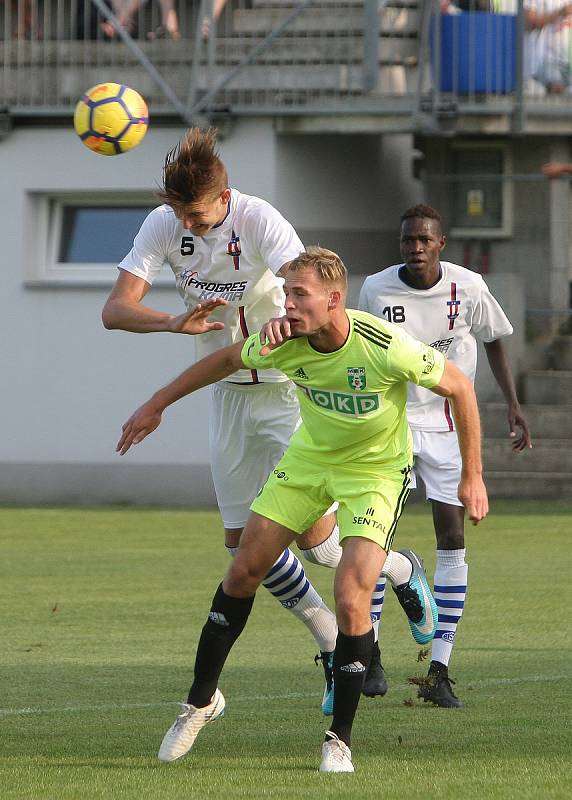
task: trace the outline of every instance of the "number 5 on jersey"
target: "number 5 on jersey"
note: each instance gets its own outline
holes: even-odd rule
[[[181,240],[181,245],[180,252],[182,256],[191,256],[194,252],[194,240],[192,236],[183,236]]]

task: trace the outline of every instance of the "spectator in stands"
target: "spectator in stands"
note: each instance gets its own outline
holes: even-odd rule
[[[72,37],[80,41],[87,40],[96,40],[101,33],[101,25],[103,18],[97,8],[88,0],[77,0],[75,12],[75,29],[72,29]],[[109,0],[104,0],[105,4],[109,7]]]
[[[548,93],[559,94],[570,90],[572,79],[570,64],[570,33],[572,21],[572,3],[559,0],[524,0],[525,32],[523,47],[523,73],[524,91],[528,94],[544,94]],[[493,0],[494,12],[504,14],[516,14],[518,9],[517,0]]]
[[[161,15],[161,25],[146,36],[150,39],[167,38],[177,40],[181,38],[179,27],[178,17],[175,5],[175,0],[159,0]]]
[[[132,36],[136,36],[137,22],[137,14],[142,0],[106,0],[106,5],[108,5],[115,15],[119,23],[124,30]],[[114,26],[110,20],[106,19],[100,23],[100,28],[106,38],[111,39],[117,38],[118,34]]]
[[[156,29],[147,34],[148,39],[168,38],[175,39],[180,39],[178,16],[175,6],[175,0],[159,0],[161,23]],[[140,8],[147,0],[111,0],[113,10],[122,28],[132,36],[136,36],[138,28],[138,19]],[[101,23],[101,29],[107,38],[113,39],[118,36],[116,29],[108,19]]]
[[[465,11],[480,11],[489,12],[493,11],[493,0],[440,0],[440,7],[442,13],[456,14]]]
[[[212,30],[216,30],[216,25],[225,7],[227,0],[212,0],[212,19],[208,14],[203,17],[202,24],[202,39],[206,42],[210,38],[212,25]]]
[[[570,90],[571,82],[570,57],[570,33],[572,18],[572,3],[563,3],[559,0],[525,0],[526,29],[528,33],[531,61],[531,76],[550,93],[559,94]]]
[[[11,35],[18,39],[41,39],[38,17],[38,11],[37,4],[30,0],[10,0],[10,11],[6,11],[3,15],[11,21],[6,21],[6,25],[12,28]],[[4,0],[3,5],[8,3]]]
[[[568,175],[572,175],[572,163],[564,162],[549,162],[542,167],[542,171],[546,177],[551,179],[563,177]]]

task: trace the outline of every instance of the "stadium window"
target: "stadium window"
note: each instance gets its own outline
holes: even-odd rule
[[[78,206],[63,204],[62,209],[61,231],[57,263],[82,263],[117,264],[131,248],[134,234],[152,207],[122,206]]]
[[[512,172],[512,161],[509,147],[502,143],[455,143],[451,151],[452,165],[451,171],[455,177],[452,188],[453,203],[451,235],[455,237],[488,238],[506,238],[512,236],[513,220],[513,189],[511,181],[504,178]]]
[[[116,281],[118,263],[131,248],[134,237],[147,214],[158,204],[152,193],[89,193],[63,193],[48,195],[30,195],[30,220],[36,233],[33,250],[28,256],[26,282],[31,285],[53,284],[68,285],[111,285]],[[169,275],[160,275],[159,282],[168,281]]]

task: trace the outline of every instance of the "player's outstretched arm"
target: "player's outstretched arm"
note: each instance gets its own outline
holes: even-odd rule
[[[211,354],[197,362],[164,387],[158,391],[132,415],[122,427],[122,435],[116,447],[118,453],[123,456],[132,446],[142,441],[159,426],[164,410],[175,402],[199,389],[223,379],[244,366],[240,356],[244,342],[238,342]]]
[[[197,335],[212,330],[219,330],[225,327],[222,322],[210,322],[207,318],[216,307],[228,304],[223,300],[209,300],[180,315],[173,315],[155,310],[140,304],[150,287],[149,283],[141,278],[122,269],[116,283],[102,311],[103,326],[108,329],[119,329],[137,333],[166,332]]]
[[[522,413],[509,363],[506,350],[501,340],[497,339],[484,344],[485,349],[491,370],[506,400],[508,409],[509,436],[512,440],[512,450],[518,453],[526,448],[532,448],[531,435],[527,421]],[[516,429],[519,429],[518,436]]]
[[[458,490],[458,495],[473,523],[477,524],[488,514],[488,500],[486,488],[482,476],[481,441],[481,432],[479,415],[476,397],[472,383],[461,371],[450,362],[446,361],[442,379],[431,391],[450,399],[454,414],[462,460],[461,479]]]

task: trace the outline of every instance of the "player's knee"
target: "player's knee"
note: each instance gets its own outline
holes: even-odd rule
[[[365,601],[361,592],[347,589],[336,593],[336,614],[339,628],[348,635],[354,635],[354,632],[362,627],[369,619],[369,602]]]
[[[235,597],[245,597],[254,594],[264,578],[267,570],[263,567],[259,567],[241,553],[239,551],[233,560],[224,581],[225,591]]]

